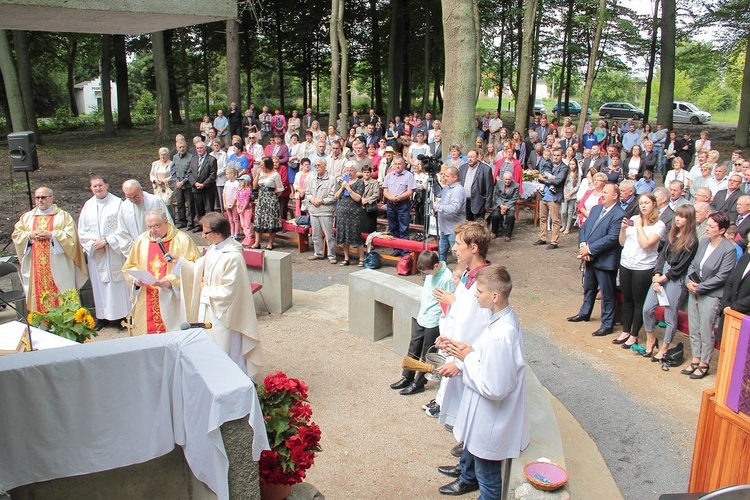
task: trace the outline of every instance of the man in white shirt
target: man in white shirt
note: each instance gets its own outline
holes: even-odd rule
[[[331,177],[331,178],[336,179],[343,177],[343,172],[346,158],[342,153],[342,149],[341,144],[335,140],[331,146],[331,155],[326,159],[327,163],[326,169]]]
[[[503,127],[503,123],[500,117],[500,113],[495,110],[493,118],[490,119],[489,123],[489,127],[490,137],[489,141],[493,143],[497,148],[500,138],[499,133],[502,127]]]
[[[121,199],[108,192],[108,184],[100,175],[95,175],[90,178],[90,188],[94,196],[85,203],[81,211],[78,222],[79,240],[88,258],[88,268],[94,299],[97,319],[96,330],[100,330],[108,323],[121,328],[121,320],[127,316],[131,309],[130,305],[129,288],[123,276],[122,269],[125,259],[115,235],[118,217],[122,203]]]
[[[726,176],[727,173],[725,165],[717,165],[714,169],[714,174],[708,186],[714,197],[720,190],[728,189],[728,180]]]

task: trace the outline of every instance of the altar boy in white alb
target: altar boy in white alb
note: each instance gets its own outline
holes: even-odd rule
[[[78,231],[80,242],[88,258],[88,268],[96,309],[97,331],[108,322],[113,322],[116,327],[122,319],[130,313],[131,307],[128,284],[123,277],[122,268],[125,258],[114,235],[122,202],[120,198],[108,192],[108,184],[102,176],[95,175],[90,178],[90,188],[94,196],[85,203],[81,211],[78,222]]]
[[[489,325],[473,345],[441,337],[435,345],[464,363],[462,380],[465,386],[453,433],[456,440],[464,442],[464,451],[460,460],[460,476],[455,481],[440,488],[442,494],[462,494],[479,488],[481,499],[501,499],[502,485],[501,460],[517,457],[530,444],[525,391],[525,362],[523,354],[523,343],[518,318],[507,300],[513,286],[507,268],[495,265],[480,270],[477,274],[475,295],[480,306],[492,312]],[[439,467],[440,472],[447,473],[455,469],[451,467]]]

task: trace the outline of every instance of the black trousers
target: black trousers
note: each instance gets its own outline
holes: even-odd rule
[[[194,204],[193,197],[193,193],[190,187],[183,189],[178,188],[175,190],[176,210],[176,217],[175,219],[176,223],[187,224],[187,210],[188,204],[192,215],[193,206]]]
[[[428,351],[434,344],[439,335],[439,327],[430,328],[426,328],[415,322],[408,350],[408,356],[414,359],[423,360]],[[408,370],[404,370],[402,376],[410,380],[414,380],[415,372]],[[423,376],[419,378],[424,381]]]
[[[623,296],[622,315],[623,332],[628,332],[633,336],[638,336],[643,324],[643,310],[644,302],[652,283],[653,269],[647,270],[631,270],[621,265],[619,271],[621,292]]]
[[[192,196],[193,200],[190,211],[191,215],[191,221],[197,224],[200,219],[208,212],[213,211],[213,209],[216,197],[216,191],[214,187],[210,187],[202,190],[193,190]]]
[[[476,220],[481,221],[485,221],[486,214],[484,210],[480,213],[473,213],[470,205],[470,201],[471,200],[467,199],[466,206],[466,217],[468,221],[474,221]]]
[[[515,222],[515,208],[509,208],[505,215],[501,214],[500,208],[496,206],[491,216],[491,232],[496,235],[499,235],[500,226],[504,226],[504,236],[511,237]]]

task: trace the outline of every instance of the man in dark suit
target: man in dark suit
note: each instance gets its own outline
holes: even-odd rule
[[[527,160],[527,165],[529,169],[538,170],[540,169],[540,164],[543,160],[542,151],[543,153],[543,144],[539,143],[535,143],[534,148],[528,156]]]
[[[440,130],[436,130],[434,134],[434,139],[433,143],[429,145],[430,149],[430,153],[432,157],[437,158],[441,160],[443,159],[442,144],[442,134]]]
[[[729,308],[740,313],[746,314],[750,313],[750,279],[747,279],[750,275],[748,268],[750,264],[750,253],[745,253],[739,260],[729,277],[726,283],[720,305],[721,309],[719,327],[716,336],[716,342],[721,342],[721,337],[723,332],[725,308]]]
[[[689,131],[685,131],[683,134],[683,138],[675,140],[675,155],[683,160],[684,169],[689,170],[695,151],[694,142]]]
[[[623,210],[628,218],[632,217],[638,213],[638,198],[635,193],[635,183],[631,180],[624,180],[619,184],[620,192],[620,201],[619,199],[620,206]]]
[[[643,177],[644,170],[649,170],[653,173],[655,169],[658,159],[658,155],[654,149],[654,144],[651,140],[646,140],[643,144],[643,150],[641,154],[641,162],[639,170],[637,177],[639,179]]]
[[[737,224],[738,232],[734,240],[744,248],[747,249],[747,244],[748,234],[750,234],[750,195],[742,195],[737,200],[736,204],[737,216],[735,224]]]
[[[501,225],[504,229],[504,240],[507,242],[511,241],[512,232],[514,227],[516,206],[519,198],[519,187],[518,183],[514,182],[512,172],[506,171],[503,175],[502,181],[496,185],[494,195],[494,209],[491,217],[492,221],[492,232],[493,238],[499,235]]]
[[[193,202],[190,207],[191,219],[195,225],[193,232],[200,232],[202,228],[198,221],[205,215],[207,210],[211,211],[214,207],[216,192],[217,163],[216,158],[206,153],[206,146],[202,141],[195,144],[197,154],[191,158],[188,176],[188,183],[191,187]]]
[[[540,202],[540,229],[539,238],[533,245],[547,245],[547,249],[555,250],[558,246],[559,237],[561,226],[561,205],[564,199],[564,187],[567,176],[569,172],[569,168],[562,160],[563,152],[561,148],[556,148],[553,152],[553,163],[552,172],[539,175],[538,180],[540,183],[545,185]],[[551,220],[552,229],[551,238],[548,245],[547,238],[547,222],[548,216]]]
[[[493,199],[494,189],[494,182],[491,168],[486,164],[479,161],[479,152],[475,149],[471,149],[467,154],[467,162],[459,167],[459,179],[465,190],[466,194],[466,210],[467,220],[484,220],[485,216],[486,208],[491,208]]]
[[[727,189],[720,190],[715,194],[712,207],[715,212],[721,211],[727,214],[731,222],[735,222],[738,214],[736,205],[739,198],[742,194],[740,189],[743,180],[741,175],[737,173],[731,173],[727,182]]]
[[[602,204],[592,207],[589,216],[579,231],[579,256],[585,262],[584,285],[584,301],[577,314],[566,319],[571,322],[588,321],[594,308],[597,289],[601,289],[601,327],[592,333],[593,336],[605,336],[613,333],[616,300],[615,295],[615,283],[620,257],[621,247],[619,243],[619,235],[625,213],[619,205],[619,187],[614,184],[606,184],[601,199]]]

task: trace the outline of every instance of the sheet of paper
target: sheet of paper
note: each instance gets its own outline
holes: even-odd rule
[[[147,285],[153,285],[157,280],[153,274],[148,271],[144,270],[126,270],[126,272],[136,279],[139,280]]]
[[[660,292],[656,292],[657,297],[659,306],[665,306],[663,307],[669,306],[669,302],[666,293],[665,294],[663,287]]]

